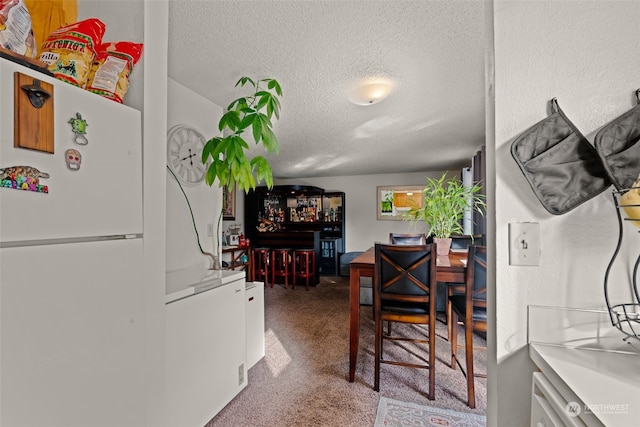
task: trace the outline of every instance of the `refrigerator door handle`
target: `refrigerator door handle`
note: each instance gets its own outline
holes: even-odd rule
[[[143,237],[143,233],[136,233],[134,234],[123,234],[99,236],[88,236],[64,238],[44,239],[13,241],[8,241],[0,242],[0,248],[12,248],[19,247],[36,246],[60,244],[95,242],[131,239],[138,239]]]

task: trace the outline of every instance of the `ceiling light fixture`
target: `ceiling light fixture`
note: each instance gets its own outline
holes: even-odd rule
[[[393,86],[390,82],[376,82],[372,83],[363,84],[353,89],[349,95],[349,100],[353,103],[359,105],[373,105],[383,100],[391,93]]]

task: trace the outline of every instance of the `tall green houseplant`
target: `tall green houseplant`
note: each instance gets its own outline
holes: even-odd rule
[[[273,180],[271,167],[264,156],[256,156],[249,160],[246,152],[251,148],[242,135],[250,129],[255,143],[263,145],[267,153],[279,152],[278,142],[273,130],[272,117],[279,118],[280,104],[278,97],[282,97],[282,91],[280,85],[276,80],[271,78],[256,80],[246,77],[240,77],[235,87],[248,85],[252,87],[252,93],[247,96],[241,97],[231,102],[219,122],[218,128],[222,132],[222,136],[212,138],[205,144],[202,154],[202,163],[209,164],[205,180],[208,186],[212,186],[217,178],[220,187],[226,186],[231,189],[235,186],[242,189],[246,192],[256,187],[257,183],[264,181],[268,188],[273,188]]]
[[[482,188],[479,183],[469,186],[463,185],[462,181],[456,178],[446,179],[446,172],[439,179],[427,178],[427,183],[423,189],[423,206],[419,208],[412,208],[403,218],[414,223],[421,222],[426,223],[429,229],[427,233],[437,239],[449,239],[451,235],[463,233],[462,220],[465,213],[471,210],[476,210],[483,214],[486,208],[485,196],[479,192]]]

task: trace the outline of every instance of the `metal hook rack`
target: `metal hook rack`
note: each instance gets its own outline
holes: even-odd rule
[[[640,204],[621,204],[621,197],[628,191],[634,189],[635,191],[639,187],[633,187],[628,189],[614,190],[612,193],[618,219],[619,233],[617,245],[605,273],[604,282],[604,288],[605,298],[609,313],[612,325],[628,336],[624,340],[634,337],[640,340],[640,293],[638,289],[638,276],[640,265],[640,253],[634,264],[632,278],[632,286],[634,301],[627,303],[612,304],[609,297],[609,276],[622,246],[624,233],[624,222],[633,222],[640,223],[640,218],[631,218],[627,217],[623,218],[621,211],[625,208],[640,207]],[[640,235],[640,228],[636,234]]]

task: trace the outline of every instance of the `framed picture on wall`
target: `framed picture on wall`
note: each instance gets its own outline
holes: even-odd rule
[[[377,186],[377,220],[403,220],[405,215],[410,209],[422,207],[422,191],[423,187],[419,186]]]
[[[228,187],[225,185],[223,188],[223,220],[235,220],[236,212],[236,195],[235,186],[230,192]]]

